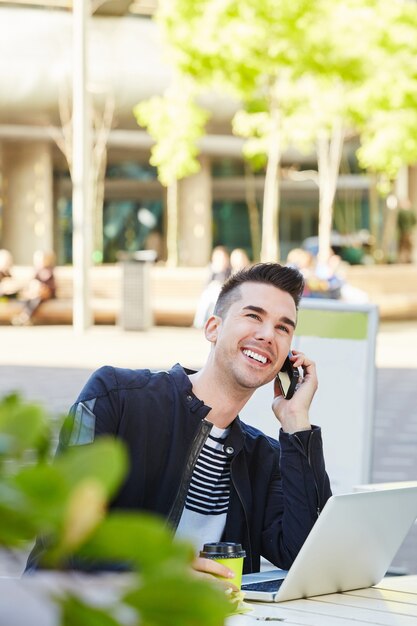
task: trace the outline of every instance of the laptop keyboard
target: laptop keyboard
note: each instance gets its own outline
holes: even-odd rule
[[[278,590],[284,581],[284,578],[281,579],[278,579],[260,582],[243,584],[241,588],[243,592],[244,591],[253,591],[274,592]]]

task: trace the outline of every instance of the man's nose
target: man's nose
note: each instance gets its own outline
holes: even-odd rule
[[[257,339],[265,341],[271,344],[273,340],[275,335],[275,329],[273,325],[267,322],[264,322],[258,329],[256,336]]]

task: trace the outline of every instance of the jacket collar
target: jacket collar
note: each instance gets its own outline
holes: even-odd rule
[[[212,408],[208,406],[193,393],[191,382],[188,375],[196,372],[193,370],[184,368],[178,363],[173,366],[169,372],[185,405],[189,411],[201,419],[203,419],[207,416],[211,409]]]
[[[208,406],[193,393],[192,385],[188,375],[195,373],[195,370],[185,368],[178,363],[173,366],[169,372],[173,379],[176,386],[186,405],[192,413],[203,419],[209,414],[211,407]],[[230,456],[234,456],[243,448],[245,436],[239,416],[237,416],[232,423],[230,432],[225,442],[225,446],[234,449]]]

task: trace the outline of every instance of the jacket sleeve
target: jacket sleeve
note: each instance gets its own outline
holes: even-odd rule
[[[297,555],[331,493],[329,479],[325,470],[320,427],[313,426],[312,430],[291,434],[280,432],[280,455],[273,474],[271,477],[265,514],[262,541],[262,555],[280,568],[289,569]]]
[[[57,454],[71,446],[91,444],[97,436],[108,434],[117,434],[119,419],[118,402],[118,389],[116,371],[113,367],[105,366],[95,371],[91,376],[76,401],[72,406],[60,432]]]

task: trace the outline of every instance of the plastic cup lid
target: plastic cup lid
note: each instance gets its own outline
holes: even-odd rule
[[[242,551],[242,546],[240,543],[226,542],[215,542],[204,544],[203,549],[200,553],[201,557],[203,555],[207,557],[214,556],[227,558],[228,557],[241,557],[247,555],[243,549]]]

